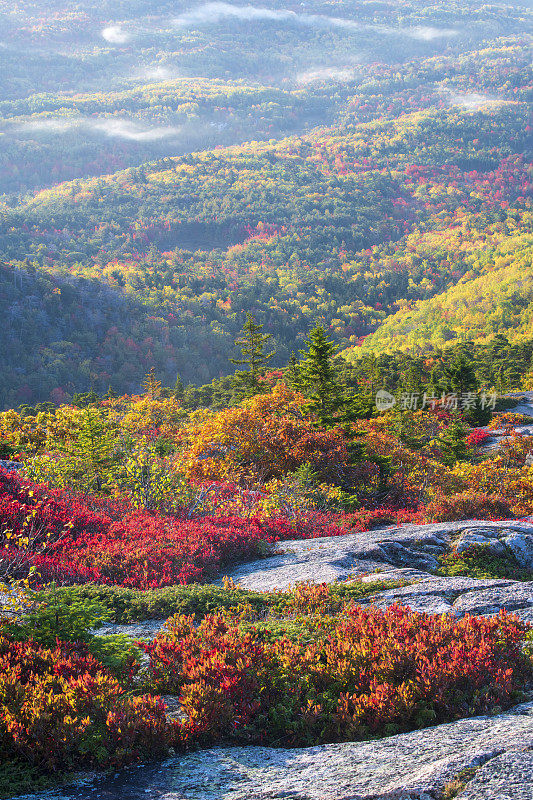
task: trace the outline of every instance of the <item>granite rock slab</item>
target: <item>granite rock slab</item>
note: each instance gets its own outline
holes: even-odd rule
[[[449,545],[449,536],[453,529],[454,523],[442,525],[408,526],[377,531],[361,532],[332,537],[306,540],[294,540],[278,543],[271,557],[240,565],[230,572],[230,576],[244,588],[253,589],[286,589],[295,583],[310,580],[317,583],[347,580],[351,577],[394,568],[409,568],[424,571],[435,568],[437,563],[435,552],[429,553],[423,549],[428,546],[440,553],[445,552]]]
[[[470,780],[464,790],[457,795],[457,800],[533,800],[533,750],[507,752],[489,761],[478,770],[472,780]]]

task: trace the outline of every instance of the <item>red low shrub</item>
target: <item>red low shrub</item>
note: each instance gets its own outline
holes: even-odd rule
[[[421,524],[425,518],[422,509],[392,508],[386,508],[380,507],[373,509],[362,509],[345,516],[344,524],[350,525],[349,527],[358,531],[365,531],[382,525],[399,526],[405,524]]]
[[[111,582],[135,588],[153,588],[180,583],[198,582],[216,574],[222,566],[240,559],[258,557],[260,542],[293,537],[294,531],[280,521],[274,526],[255,520],[246,520],[235,517],[206,518],[191,520],[182,520],[141,511],[137,511],[110,525],[106,533],[97,536],[85,535],[58,543],[51,551],[60,563],[71,564],[91,571],[98,582]]]
[[[196,627],[193,617],[176,616],[151,644],[143,646],[149,657],[152,686],[158,691],[179,692],[186,719],[178,725],[179,740],[207,743],[229,738],[254,743],[275,743],[290,746],[359,739],[434,724],[490,710],[493,706],[511,704],[525,678],[531,674],[531,665],[520,651],[526,627],[516,617],[503,613],[491,619],[465,617],[462,621],[450,616],[428,616],[395,605],[387,610],[356,607],[346,609],[338,619],[314,614],[312,644],[265,637],[257,626],[249,625],[246,631],[236,618],[212,615]],[[320,635],[320,620],[325,628]]]
[[[480,447],[490,438],[490,434],[484,429],[474,428],[469,434],[466,440],[466,444],[470,447]]]
[[[0,470],[0,546],[4,545],[2,559],[5,566],[11,560],[17,564],[17,550],[13,547],[5,549],[7,531],[20,532],[30,513],[33,527],[52,533],[44,551],[35,548],[32,558],[40,582],[73,583],[93,582],[145,589],[203,581],[213,577],[222,569],[240,560],[257,558],[263,551],[263,544],[289,540],[344,535],[348,529],[362,531],[381,524],[396,525],[429,521],[446,521],[472,518],[485,519],[508,518],[511,514],[509,506],[501,497],[471,492],[440,497],[425,509],[385,508],[363,509],[345,516],[315,511],[304,512],[289,520],[281,516],[266,520],[246,519],[235,516],[201,517],[190,519],[131,509],[122,501],[103,501],[94,509],[88,507],[86,499],[30,483],[13,474]]]

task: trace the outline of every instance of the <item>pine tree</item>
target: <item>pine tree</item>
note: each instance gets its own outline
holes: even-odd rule
[[[465,406],[464,416],[468,423],[474,425],[485,425],[490,421],[491,415],[490,409],[482,408],[479,392],[480,385],[476,373],[476,368],[472,356],[469,357],[464,346],[455,353],[449,364],[442,367],[441,392],[445,394],[452,393],[457,394],[459,407],[463,408],[463,402],[469,396],[476,395],[474,402]],[[470,350],[473,351],[473,345],[470,345]]]
[[[145,377],[142,383],[143,394],[148,395],[152,400],[156,399],[160,396],[161,390],[161,382],[156,379],[155,373],[155,369],[156,368],[152,367],[149,373]]]
[[[336,347],[327,337],[323,327],[317,326],[308,334],[308,351],[301,351],[302,359],[298,366],[298,388],[307,399],[304,410],[315,415],[321,427],[326,429],[339,426],[344,430],[349,456],[349,463],[353,466],[362,461],[366,456],[366,451],[363,432],[356,432],[352,423],[357,419],[369,415],[368,403],[356,391],[350,390],[341,382],[338,368],[335,363]],[[372,459],[378,466],[380,474],[380,488],[384,489],[389,468],[388,459],[377,456]]]
[[[371,353],[363,358],[361,373],[365,382],[367,395],[373,399],[376,391],[378,388],[382,388],[383,379],[380,374],[380,370],[377,359],[374,353]]]
[[[505,374],[506,382],[509,390],[521,388],[522,382],[522,373],[517,364],[511,363],[506,369]]]
[[[308,336],[308,351],[301,351],[303,358],[299,366],[299,381],[301,390],[308,399],[306,406],[307,411],[316,415],[321,425],[326,428],[331,427],[338,422],[335,418],[345,405],[346,399],[344,389],[339,380],[338,374],[333,362],[336,350],[334,343],[328,339],[322,326],[316,326]]]
[[[444,392],[442,373],[442,369],[436,366],[431,370],[429,384],[427,389],[427,393],[429,396],[440,397]]]
[[[400,365],[400,388],[406,392],[418,392],[424,381],[424,376],[421,363],[415,359],[404,356]]]
[[[235,345],[240,348],[242,355],[241,359],[230,359],[230,362],[236,365],[244,365],[248,369],[235,373],[236,387],[246,395],[253,395],[259,390],[259,379],[264,372],[267,363],[275,354],[275,350],[268,354],[265,353],[265,345],[272,335],[262,333],[263,325],[257,323],[253,314],[247,313],[241,336],[235,340]]]

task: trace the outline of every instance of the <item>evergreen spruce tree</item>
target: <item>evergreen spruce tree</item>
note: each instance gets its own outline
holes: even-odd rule
[[[436,365],[431,371],[430,375],[429,384],[427,389],[427,393],[429,396],[433,396],[437,398],[443,394],[443,385],[441,369]]]
[[[363,358],[361,373],[366,384],[366,390],[368,395],[374,400],[375,394],[377,389],[382,388],[383,382],[383,375],[382,377],[378,361],[374,353],[371,353]]]
[[[513,390],[521,388],[522,384],[522,373],[517,364],[512,363],[508,365],[505,371],[505,378],[508,390]]]
[[[235,344],[240,348],[242,355],[241,359],[229,359],[233,364],[246,366],[247,370],[237,372],[235,378],[235,385],[237,393],[246,396],[251,396],[257,393],[260,388],[259,379],[264,372],[267,364],[276,352],[265,353],[265,344],[271,338],[271,334],[263,334],[263,324],[258,324],[253,314],[247,313],[241,336],[235,340]]]
[[[336,348],[333,342],[328,339],[322,326],[317,326],[308,334],[308,351],[301,351],[302,359],[298,367],[298,387],[307,399],[305,410],[315,415],[321,427],[328,428],[339,426],[343,428],[346,437],[350,464],[354,465],[361,462],[366,456],[363,434],[355,431],[352,423],[357,419],[369,416],[368,403],[357,391],[347,389],[341,382],[338,368],[335,362]],[[385,489],[391,462],[385,457],[375,456],[372,460],[378,465],[380,477],[380,491]]]
[[[72,455],[72,466],[78,474],[79,483],[88,491],[102,492],[108,487],[114,472],[116,461],[116,440],[101,410],[89,405],[84,411],[80,428],[70,446]]]
[[[468,423],[475,426],[488,424],[491,417],[491,411],[487,408],[481,408],[480,385],[476,373],[476,365],[472,357],[468,356],[466,347],[462,346],[454,355],[449,364],[442,366],[441,391],[446,394],[453,393],[457,394],[459,408],[464,408],[464,417]],[[467,348],[473,352],[473,343]],[[464,403],[469,397],[471,402]]]
[[[407,356],[403,356],[402,362],[400,364],[400,387],[402,391],[409,392],[418,392],[424,381],[424,376],[422,366],[420,360],[411,358]]]
[[[458,352],[450,364],[445,370],[445,378],[448,382],[450,389],[459,395],[464,395],[470,392],[477,392],[479,388],[479,384],[475,373],[475,369],[471,359],[467,358],[466,354],[462,352]]]
[[[300,387],[303,393],[308,399],[306,409],[311,413],[315,414],[323,427],[328,428],[338,423],[337,415],[346,404],[344,388],[341,384],[333,361],[336,351],[334,343],[328,339],[322,326],[316,326],[308,336],[308,351],[301,351],[303,358],[299,365]]]
[[[288,386],[296,390],[299,390],[301,385],[301,378],[299,364],[294,352],[292,352],[287,366],[285,372],[285,380]]]
[[[467,433],[466,428],[460,419],[455,419],[447,428],[436,441],[437,441],[441,454],[441,459],[447,466],[452,467],[459,461],[466,460],[468,453],[468,448],[466,443]]]
[[[155,369],[156,368],[152,367],[149,373],[145,377],[142,383],[143,393],[149,396],[153,400],[160,396],[161,390],[161,382],[156,379],[155,373]]]
[[[175,381],[174,390],[174,395],[175,399],[179,401],[183,399],[185,390],[184,385],[179,374],[178,374]]]

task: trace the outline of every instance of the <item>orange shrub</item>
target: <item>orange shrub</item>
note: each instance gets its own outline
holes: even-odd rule
[[[456,466],[454,472],[463,482],[472,487],[476,487],[476,491],[491,495],[498,495],[506,501],[515,516],[522,516],[533,513],[533,469],[525,464],[525,456],[532,438],[517,437],[509,442],[510,448],[506,447],[494,458],[486,460],[476,464],[463,463]]]
[[[152,697],[128,698],[120,685],[82,646],[59,644],[54,649],[46,649],[32,642],[17,643],[0,636],[0,747],[6,756],[21,757],[47,770],[109,765],[115,766],[164,754],[167,739],[164,707],[160,700]]]
[[[182,435],[185,446],[176,464],[191,481],[225,481],[255,484],[282,477],[307,462],[327,482],[340,482],[347,468],[348,458],[347,442],[342,430],[317,430],[312,420],[301,413],[303,397],[279,383],[269,394],[259,395],[232,408],[216,413],[205,411],[193,413],[191,423],[183,428]]]
[[[512,514],[509,503],[500,495],[481,493],[471,490],[449,496],[440,495],[427,505],[425,509],[426,522],[439,522],[472,519],[494,520],[511,518]]]
[[[533,423],[533,419],[529,416],[524,415],[512,412],[502,413],[496,414],[487,427],[491,430],[510,428],[517,426],[529,425],[529,424]]]

